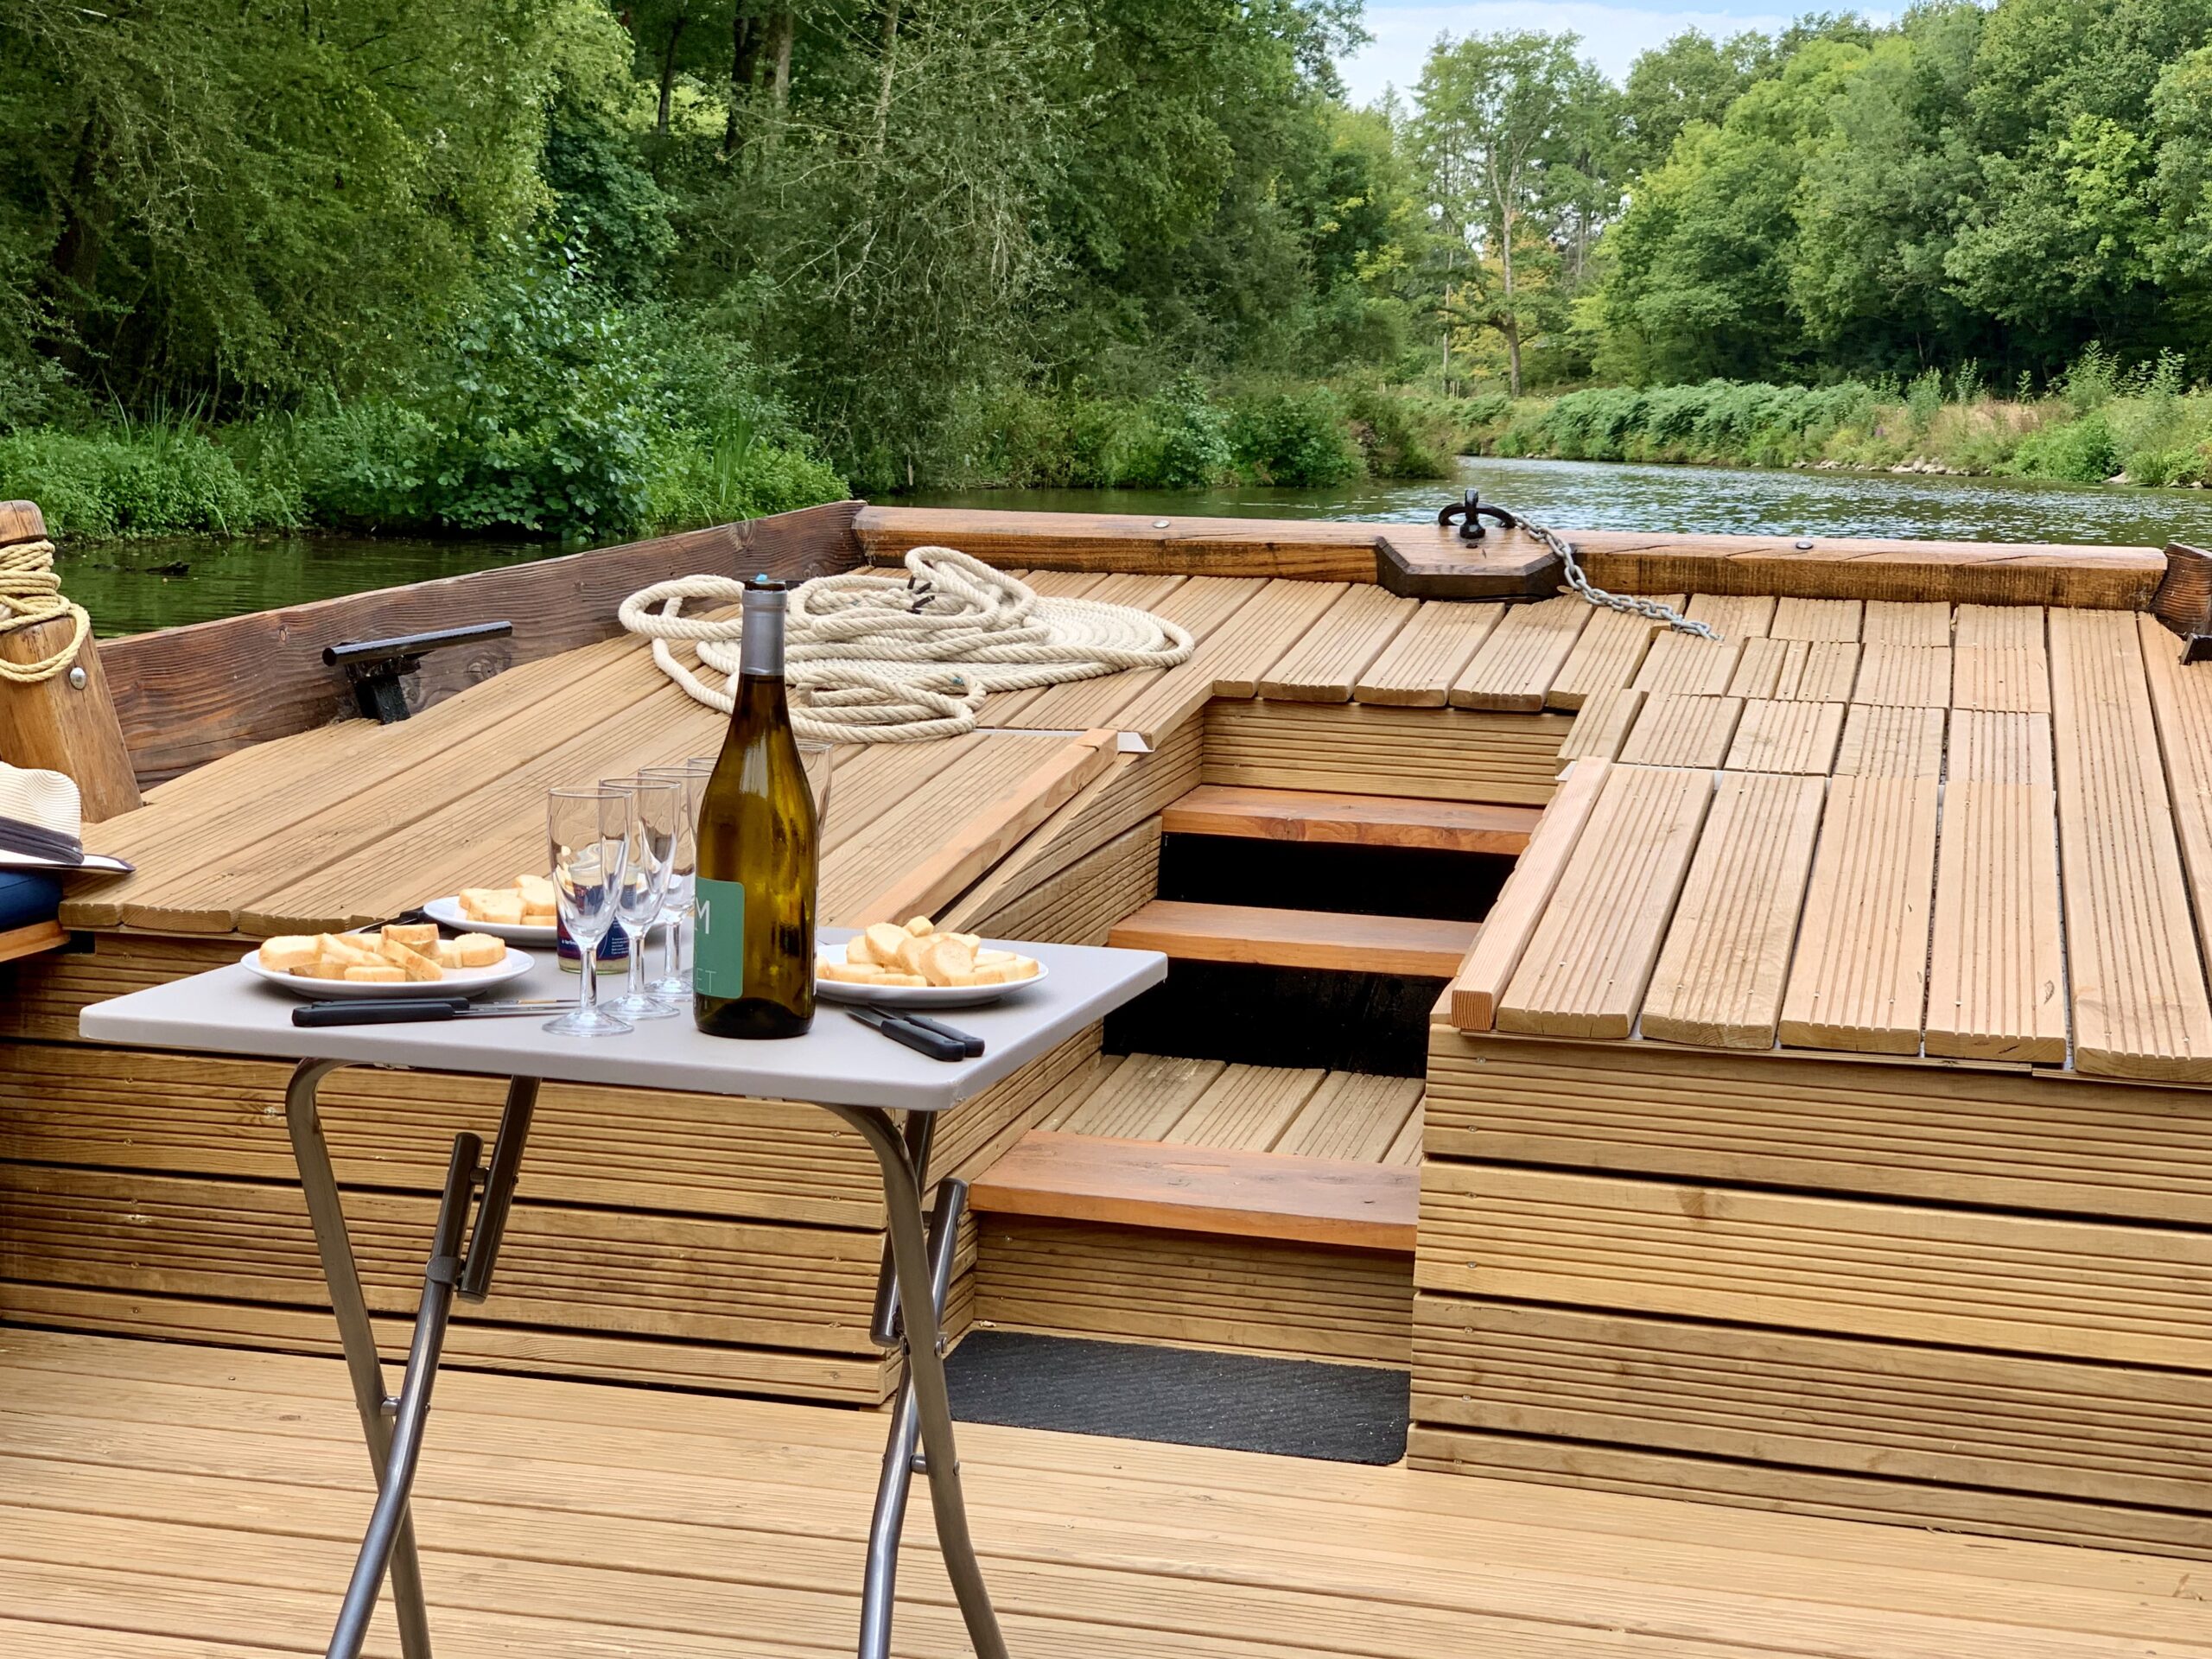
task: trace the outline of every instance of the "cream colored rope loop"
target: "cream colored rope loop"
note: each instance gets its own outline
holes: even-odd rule
[[[989,565],[950,548],[924,546],[905,555],[906,577],[860,570],[815,579],[793,590],[789,603],[785,658],[794,728],[803,736],[833,741],[898,741],[957,734],[974,729],[988,692],[1039,687],[1131,669],[1169,667],[1188,659],[1195,643],[1187,630],[1142,610],[1082,600],[1045,596]],[[740,620],[683,615],[687,601],[734,604],[745,590],[741,581],[696,575],[661,582],[628,596],[619,610],[623,627],[651,639],[655,662],[693,698],[727,713],[739,669]],[[708,683],[675,654],[674,645],[693,644],[701,664],[723,677],[720,687]]]
[[[50,655],[32,663],[22,664],[0,658],[0,680],[23,684],[36,683],[60,675],[70,666],[90,632],[90,620],[86,609],[62,596],[59,577],[53,569],[54,546],[50,541],[40,540],[0,548],[0,636],[61,617],[72,619],[73,631],[67,644]]]

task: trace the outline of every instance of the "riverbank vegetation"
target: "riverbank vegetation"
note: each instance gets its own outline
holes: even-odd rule
[[[1926,0],[1889,24],[1824,13],[1772,35],[1680,35],[1609,81],[1568,35],[1480,35],[1440,41],[1405,95],[1351,108],[1334,64],[1358,39],[1358,0],[499,0],[436,9],[403,0],[146,0],[124,9],[19,0],[0,12],[0,493],[33,496],[66,534],[118,534],[311,524],[610,536],[919,486],[1298,485],[1443,474],[1456,451],[1957,470],[2194,483],[2206,474],[2212,346],[2212,0]]]

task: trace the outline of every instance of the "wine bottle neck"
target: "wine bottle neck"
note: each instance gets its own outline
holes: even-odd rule
[[[782,679],[785,674],[786,594],[781,584],[767,585],[766,578],[755,578],[755,583],[748,583],[742,597],[742,624],[740,651],[740,671],[741,676]]]

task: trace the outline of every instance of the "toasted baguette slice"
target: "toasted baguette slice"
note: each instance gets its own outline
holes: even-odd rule
[[[349,965],[345,970],[343,977],[348,982],[404,982],[408,977],[406,971],[397,965],[384,963],[373,965]]]
[[[494,937],[479,933],[466,933],[453,942],[460,967],[476,968],[497,965],[505,960],[506,948],[504,942]]]
[[[555,927],[557,924],[556,912],[551,908],[541,909],[524,909],[521,925],[527,926]]]
[[[385,944],[385,953],[388,961],[402,969],[410,981],[435,981],[443,978],[443,970],[439,962],[431,957],[387,937]]]
[[[318,960],[321,954],[317,940],[311,936],[282,936],[265,940],[257,950],[257,959],[263,967],[272,971],[292,971]]]
[[[316,942],[319,953],[323,957],[335,957],[356,965],[379,965],[383,960],[376,940],[367,936],[326,934],[317,936]]]
[[[553,882],[544,875],[524,874],[515,878],[515,889],[521,896],[526,911],[551,911],[556,904],[556,893]]]
[[[911,935],[917,937],[925,937],[935,931],[933,921],[926,916],[917,916],[908,919],[904,925],[906,931]]]
[[[949,932],[945,936],[957,940],[966,945],[971,952],[980,953],[982,948],[980,936],[972,933],[957,932]]]
[[[899,951],[911,938],[903,929],[893,925],[879,923],[870,925],[861,937],[870,953],[867,959],[886,966],[898,963]],[[849,961],[852,959],[849,947]]]
[[[521,925],[524,912],[524,903],[521,893],[510,889],[497,890],[472,890],[462,897],[462,911],[469,919],[505,925]],[[474,904],[469,901],[471,893],[474,897]]]
[[[440,938],[440,930],[435,923],[389,924],[381,930],[383,938],[387,941],[395,941],[417,951],[425,951]]]
[[[918,953],[923,973],[931,985],[945,986],[963,982],[962,976],[973,972],[976,965],[975,950],[948,935],[932,935],[925,938]]]
[[[293,970],[296,976],[320,980],[343,980],[351,967],[357,965],[341,958],[319,956],[316,959]]]

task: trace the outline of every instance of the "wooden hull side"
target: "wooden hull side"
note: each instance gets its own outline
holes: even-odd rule
[[[1433,1027],[1414,1325],[1415,1465],[2051,1541],[2212,1557],[2212,1448],[2197,1412],[2212,1352],[2212,1094],[1974,1068],[1478,1036]]]

